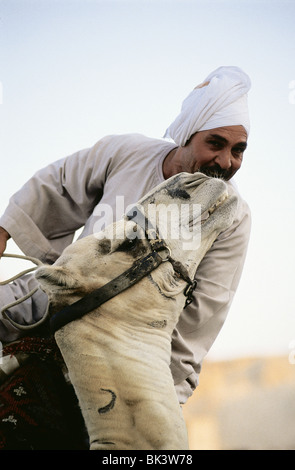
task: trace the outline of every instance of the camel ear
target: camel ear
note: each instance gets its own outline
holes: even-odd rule
[[[69,289],[74,288],[77,284],[77,282],[65,268],[61,266],[53,266],[47,265],[49,266],[43,266],[37,269],[35,273],[36,278],[40,284],[41,288],[46,292],[53,292],[54,288],[59,289]]]

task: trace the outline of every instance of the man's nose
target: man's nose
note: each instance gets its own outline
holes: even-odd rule
[[[217,156],[214,159],[216,163],[218,163],[221,168],[225,170],[229,170],[231,167],[232,165],[231,156],[232,158],[231,153],[229,150],[224,149],[219,151]]]

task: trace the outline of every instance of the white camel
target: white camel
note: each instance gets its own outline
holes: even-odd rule
[[[139,201],[134,211],[100,233],[86,237],[70,245],[53,265],[38,268],[36,275],[42,289],[49,295],[52,318],[59,318],[59,311],[104,285],[130,268],[142,271],[142,279],[98,307],[90,305],[91,312],[64,325],[58,325],[55,337],[69,371],[69,375],[78,397],[89,435],[91,449],[125,450],[132,449],[162,449],[175,450],[188,449],[187,431],[175,390],[169,365],[171,353],[171,336],[185,303],[184,291],[190,288],[199,263],[218,235],[232,224],[238,200],[222,180],[208,177],[201,173],[191,174],[181,173],[164,182]],[[143,222],[150,208],[158,210],[160,217],[154,217],[154,227],[145,227]],[[163,207],[173,204],[171,228],[167,231],[167,217],[162,217]],[[158,266],[148,274],[144,273],[148,255],[152,255],[151,263],[157,260]],[[165,243],[154,234],[165,233]],[[178,210],[186,205],[191,209],[187,218],[187,211]],[[119,279],[119,284],[124,284],[124,277]],[[137,266],[144,257],[146,261]],[[128,279],[133,278],[129,271]]]

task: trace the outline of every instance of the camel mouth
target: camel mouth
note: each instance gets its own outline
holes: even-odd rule
[[[227,200],[229,196],[227,192],[226,192],[222,194],[212,206],[208,209],[209,214],[211,214],[221,205]]]
[[[229,195],[227,191],[225,191],[216,201],[212,206],[204,211],[201,216],[201,224],[205,222],[217,209],[218,208],[229,198]]]

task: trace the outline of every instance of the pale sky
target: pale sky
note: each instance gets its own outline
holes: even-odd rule
[[[294,240],[295,236],[294,208],[295,194],[294,176],[295,172],[294,126],[295,122],[295,1],[222,0],[218,1],[178,0],[0,0],[0,98],[0,147],[1,163],[0,214],[5,210],[9,198],[36,171],[51,162],[93,144],[106,134],[136,132],[155,137],[162,137],[166,129],[179,112],[181,103],[188,93],[212,71],[222,65],[238,65],[250,75],[252,82],[249,98],[251,130],[242,168],[235,178],[241,193],[251,207],[253,223],[248,255],[241,282],[226,323],[208,357],[216,359],[254,355],[284,354],[288,360],[290,342],[295,340]],[[18,265],[0,261],[0,279],[18,270]],[[10,242],[8,251],[18,251]]]

